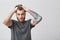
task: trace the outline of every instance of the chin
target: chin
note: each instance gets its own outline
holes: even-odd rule
[[[24,22],[24,20],[20,20],[19,22]]]
[[[25,21],[21,21],[19,22],[23,22]]]
[[[17,20],[20,22],[24,22],[26,20],[22,19],[18,20],[20,19]]]

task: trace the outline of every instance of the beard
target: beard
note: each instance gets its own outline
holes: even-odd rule
[[[24,18],[20,18],[19,20],[18,18],[16,19],[20,22],[24,22],[25,20],[25,16]]]

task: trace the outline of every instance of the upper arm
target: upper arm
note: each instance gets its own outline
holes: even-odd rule
[[[9,27],[13,26],[12,25],[12,20],[7,21],[9,22],[5,21],[3,21],[3,25],[4,24]]]
[[[37,20],[36,19],[31,19],[31,24],[34,25],[38,24],[42,20],[42,16],[39,17]],[[37,21],[38,20],[38,21]]]

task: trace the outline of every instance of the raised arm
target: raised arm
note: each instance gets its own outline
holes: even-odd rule
[[[38,24],[42,19],[42,16],[41,16],[35,12],[29,9],[27,12],[29,12],[29,14],[33,16],[34,19],[31,19],[31,24],[34,25]]]
[[[11,18],[17,9],[17,7],[13,9],[7,16],[7,18],[6,16],[4,20],[3,18],[3,24],[8,25],[6,26],[11,26],[12,24]]]
[[[42,16],[41,16],[35,12],[31,10],[26,8],[27,7],[21,6],[31,15],[32,15],[34,19],[31,19],[31,24],[34,25],[38,24],[42,19]]]

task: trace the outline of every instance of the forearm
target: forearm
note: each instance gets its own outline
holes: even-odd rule
[[[8,14],[6,18],[6,20],[10,20],[12,17],[14,13],[14,11],[12,11],[9,13]]]
[[[30,16],[31,14],[37,23],[40,21],[41,21],[42,17],[40,15],[33,11],[29,9],[28,11],[30,14]]]
[[[11,22],[11,18],[15,12],[16,12],[18,7],[17,7],[13,9],[3,21],[3,23],[7,23]]]
[[[6,24],[10,21],[14,13],[14,10],[13,10],[9,13],[8,14],[3,20],[3,23]]]

